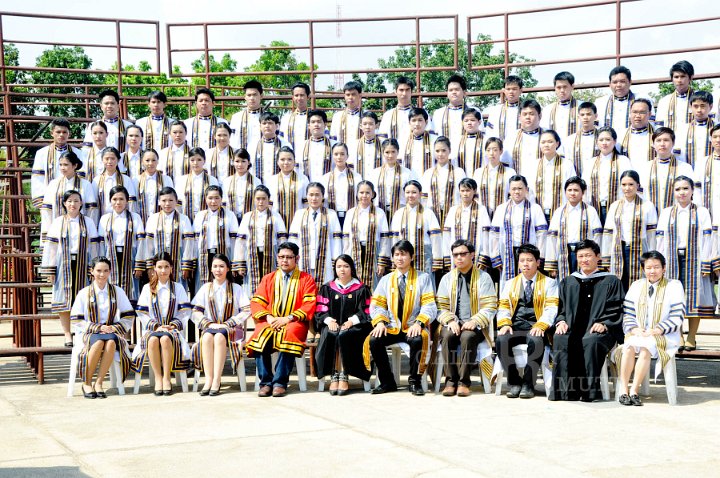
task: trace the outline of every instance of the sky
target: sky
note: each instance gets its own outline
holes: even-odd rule
[[[442,2],[423,0],[409,2],[326,0],[255,2],[232,0],[212,0],[205,2],[179,0],[104,2],[81,0],[66,2],[27,0],[10,4],[9,0],[2,0],[1,10],[5,11],[114,19],[100,5],[122,5],[122,12],[113,12],[118,18],[160,21],[161,71],[168,71],[166,51],[166,23],[270,20],[277,23],[240,27],[214,27],[209,30],[210,46],[220,48],[253,47],[279,39],[295,45],[308,43],[307,25],[280,24],[277,20],[335,19],[338,4],[343,18],[431,15],[459,15],[460,38],[467,38],[467,16],[586,3],[581,0],[507,0],[499,2],[446,0]],[[69,21],[64,22],[30,19],[5,15],[3,19],[3,36],[9,40],[31,40],[52,43],[58,42],[114,43],[116,31],[112,24]],[[514,37],[538,35],[561,31],[583,31],[614,27],[615,5],[511,17],[509,34]],[[695,48],[710,45],[718,46],[719,20],[688,26],[677,26],[623,32],[623,53],[637,53],[655,49]],[[703,17],[720,17],[720,2],[705,0],[644,0],[622,4],[623,24],[627,26]],[[582,56],[612,55],[615,51],[614,33],[548,40],[519,41],[511,43],[510,50],[537,60],[566,59]],[[343,23],[340,38],[336,38],[336,22],[315,25],[315,44],[329,45],[380,42],[389,43],[414,41],[414,22],[363,23]],[[697,73],[720,72],[719,49],[709,52],[630,58],[624,62],[638,78],[665,77],[671,64],[683,58],[694,63]],[[394,47],[382,48],[322,49],[316,54],[315,63],[325,69],[377,68],[377,58],[392,54]],[[578,83],[606,82],[613,60],[535,67],[534,74],[542,85],[550,85],[553,74],[564,69],[574,72]],[[173,48],[197,48],[202,46],[203,36],[200,26],[172,29]],[[122,42],[132,45],[150,45],[155,41],[154,27],[128,26],[121,29]],[[421,22],[421,40],[453,37],[452,20],[433,20]],[[473,37],[482,32],[497,38],[502,37],[502,17],[472,21]],[[114,50],[88,47],[87,51],[93,58],[95,68],[108,68],[116,59]],[[136,64],[141,59],[148,59],[156,67],[152,52],[133,49],[123,49],[123,64]],[[22,65],[34,65],[35,57],[48,46],[20,46]],[[191,60],[199,57],[199,52],[174,54],[173,62],[188,72]],[[232,52],[240,68],[255,61],[260,52]],[[320,84],[332,84],[333,75],[319,77]],[[299,60],[310,62],[305,50],[296,53]],[[635,89],[641,93],[651,88],[638,85]],[[271,8],[256,8],[264,4]]]

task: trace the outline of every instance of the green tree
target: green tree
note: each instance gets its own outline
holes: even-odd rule
[[[675,90],[674,85],[670,82],[659,83],[657,92],[650,92],[649,95],[656,104],[663,97],[670,94]],[[703,90],[712,93],[714,86],[712,81],[708,80],[693,80],[691,83],[691,88],[696,91]]]
[[[189,116],[190,112],[187,104],[175,102],[177,98],[185,97],[190,95],[189,82],[184,78],[173,77],[169,78],[164,72],[159,75],[122,74],[123,96],[133,98],[128,103],[128,116],[135,119],[149,115],[146,98],[154,89],[164,91],[169,100],[165,113],[172,118],[181,119]],[[152,70],[150,63],[143,60],[138,65],[137,69],[132,65],[125,65],[122,71],[133,71],[148,72]],[[105,85],[118,85],[117,75],[105,75]],[[113,64],[112,69],[116,69],[117,65]],[[159,85],[165,85],[162,89]]]
[[[307,63],[298,61],[292,49],[287,49],[282,48],[278,49],[264,50],[256,62],[249,66],[244,68],[244,72],[257,72],[259,73],[271,71],[297,71],[310,70],[310,66]],[[243,83],[251,79],[255,79],[261,82],[265,88],[272,89],[289,89],[294,84],[298,82],[303,82],[308,83],[310,80],[310,74],[267,75],[261,75],[254,76],[245,76]],[[274,48],[291,46],[286,42],[277,40],[271,42],[269,46]]]
[[[61,85],[33,88],[36,93],[44,93],[70,95],[96,95],[101,88],[93,85],[103,85],[104,75],[82,72],[32,71],[30,75],[34,84],[43,85]],[[81,70],[92,69],[92,60],[82,47],[67,47],[55,46],[42,52],[36,60],[36,66],[43,68],[61,68]],[[79,98],[68,101],[68,98],[48,98],[49,104],[38,112],[50,116],[63,116],[69,118],[97,117],[100,113],[99,107],[91,106],[88,110],[83,99]],[[73,124],[72,131],[72,137],[81,137],[84,126],[80,124]],[[54,104],[73,102],[73,105]]]
[[[353,73],[352,79],[359,82],[363,85],[363,94],[368,93],[387,93],[387,89],[384,83],[382,76],[376,73],[370,73],[366,75],[364,81],[358,73]],[[363,102],[363,109],[368,110],[383,111],[389,108],[394,107],[397,102],[395,99],[385,101],[385,106],[382,98],[366,98]]]
[[[30,91],[27,87],[19,86],[27,82],[27,73],[21,70],[6,70],[6,81],[9,89],[18,93],[26,93]],[[14,129],[16,139],[31,139],[37,130],[37,125],[33,123],[15,122]],[[6,66],[19,66],[19,51],[13,43],[4,44],[3,50],[4,56],[4,62]],[[31,116],[35,115],[36,107],[30,104],[26,105],[13,104],[9,114],[21,116]],[[14,102],[31,102],[34,100],[30,97],[13,97]],[[5,137],[5,123],[0,121],[0,137]],[[4,104],[0,103],[0,114],[6,114],[4,110]]]
[[[474,92],[480,91],[497,90],[503,87],[504,74],[502,68],[486,70],[468,70],[467,42],[463,40],[458,40],[458,69],[456,73],[463,75],[467,81],[469,91]],[[424,45],[420,47],[420,65],[424,67],[452,67],[454,56],[454,44],[440,44],[438,45]],[[378,59],[378,66],[383,69],[406,68],[414,68],[416,60],[416,48],[413,46],[396,49],[395,54],[385,59]],[[504,50],[496,54],[492,53],[493,44],[488,43],[475,46],[472,53],[473,62],[474,66],[499,64],[504,62]],[[445,91],[445,83],[451,71],[429,71],[421,73],[421,90],[434,92]],[[534,87],[538,82],[532,75],[532,71],[530,67],[515,68],[512,73],[521,77],[526,87]],[[480,96],[473,98],[472,102],[483,108],[498,101],[498,96]],[[431,111],[445,104],[445,98],[432,97],[425,100],[423,105]],[[388,73],[383,75],[386,84],[393,84],[397,77],[408,74],[402,73]],[[510,55],[510,62],[525,62],[533,60],[514,53]],[[491,36],[480,34],[477,40],[490,40]]]

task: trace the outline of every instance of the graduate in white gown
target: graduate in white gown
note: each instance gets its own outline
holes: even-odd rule
[[[193,299],[192,321],[201,329],[200,339],[193,348],[193,359],[196,373],[204,372],[205,384],[200,392],[201,396],[215,396],[220,394],[221,378],[228,350],[230,351],[232,368],[236,370],[239,362],[243,357],[244,323],[250,315],[250,300],[240,285],[233,283],[230,260],[224,254],[217,254],[213,259],[211,266],[213,280],[202,286]]]
[[[309,140],[305,142],[304,150],[294,153],[297,165],[295,170],[299,173],[307,177],[309,181],[313,180],[317,181],[332,168],[332,157],[331,150],[336,141],[325,133],[326,129],[327,117],[326,112],[319,110],[312,110],[308,112]],[[354,146],[357,147],[357,141]]]
[[[195,105],[196,115],[184,120],[188,136],[188,146],[191,148],[201,148],[206,151],[208,151],[215,146],[215,133],[217,124],[228,122],[224,119],[213,114],[213,110],[215,99],[214,93],[208,88],[198,88],[195,93]]]
[[[357,149],[359,140],[362,134],[360,127],[360,119],[362,112],[362,92],[363,88],[361,83],[353,80],[346,83],[343,87],[343,91],[345,106],[343,110],[334,113],[332,117],[332,122],[330,130],[330,136],[333,141],[346,143],[349,149],[353,151]],[[313,175],[309,175],[312,182],[317,180]]]
[[[333,278],[333,260],[342,253],[342,230],[335,211],[324,206],[325,191],[323,184],[316,182],[311,182],[307,188],[307,207],[296,213],[289,226],[289,241],[299,245],[299,254],[298,259],[300,268],[311,275],[315,279],[316,285],[321,285]]]
[[[265,183],[270,192],[270,199],[273,211],[278,212],[282,219],[284,224],[289,225],[298,211],[302,210],[306,202],[306,189],[309,183],[308,179],[304,174],[298,173],[295,169],[296,160],[292,149],[288,147],[283,147],[278,156],[278,164],[280,172],[273,176]]]
[[[376,194],[374,185],[370,181],[364,180],[358,184],[358,202],[357,206],[349,210],[343,229],[343,251],[351,257],[355,263],[359,265],[358,274],[359,279],[372,290],[390,266],[390,250],[391,234],[385,212],[373,204]]]
[[[170,145],[170,126],[175,120],[167,116],[165,112],[165,107],[168,100],[164,92],[157,90],[148,93],[148,108],[151,115],[138,119],[135,124],[142,129],[143,137],[141,148],[144,150],[149,149],[160,151]]]
[[[579,111],[578,107],[580,103],[573,95],[574,89],[575,78],[573,74],[567,71],[563,71],[556,74],[553,81],[556,98],[557,100],[543,108],[541,126],[544,129],[551,129],[557,131],[562,143],[571,135],[577,132],[579,123],[580,123],[578,116]]]
[[[137,212],[145,223],[150,216],[159,210],[159,193],[163,188],[168,187],[173,188],[174,184],[171,178],[164,174],[158,168],[159,159],[158,154],[154,149],[147,149],[143,151],[142,157],[143,171],[141,175],[133,180],[137,194]]]
[[[675,131],[683,129],[692,119],[692,113],[688,99],[692,94],[691,82],[695,73],[693,65],[685,60],[681,60],[672,65],[670,69],[670,78],[674,87],[674,91],[660,99],[657,106],[657,110],[655,122],[656,126],[667,126]]]
[[[94,178],[93,185],[97,191],[99,216],[101,216],[111,211],[112,207],[110,203],[110,191],[116,186],[123,186],[128,190],[129,198],[128,209],[134,212],[137,199],[133,181],[126,175],[121,173],[118,169],[120,154],[116,148],[112,147],[107,147],[102,152],[102,162],[104,166],[102,173]]]
[[[88,126],[91,133],[92,143],[83,146],[81,158],[83,163],[82,169],[78,173],[87,180],[92,183],[95,177],[100,175],[104,168],[102,161],[102,152],[108,145],[107,141],[108,133],[108,129],[105,123],[101,121],[95,121]]]
[[[418,271],[422,271],[432,275],[435,271],[442,272],[444,267],[442,244],[442,231],[437,218],[431,209],[423,207],[421,203],[422,187],[418,181],[410,180],[404,186],[403,190],[407,205],[395,212],[392,218],[390,228],[392,232],[392,241],[396,243],[401,240],[406,240],[413,244],[415,251],[413,265]]]
[[[558,154],[557,149],[561,145],[559,135],[553,130],[544,130],[540,136],[540,146],[542,157],[535,168],[531,168],[530,172],[536,173],[527,178],[530,185],[532,195],[543,210],[547,221],[549,223],[555,210],[565,203],[566,199],[563,193],[563,186],[568,179],[576,175],[575,169],[571,161]]]
[[[52,286],[52,312],[58,314],[64,335],[66,348],[73,346],[70,328],[70,312],[73,300],[81,289],[89,283],[87,271],[90,260],[96,256],[99,239],[94,221],[81,214],[82,198],[77,191],[71,190],[64,193],[62,199],[64,214],[54,219],[48,231],[46,241],[43,246],[40,272]]]
[[[602,245],[602,266],[621,280],[623,284],[623,290],[628,290],[629,284],[641,278],[641,274],[639,258],[643,253],[655,249],[656,241],[657,215],[655,207],[651,202],[642,198],[638,193],[640,185],[639,175],[634,170],[627,170],[620,175],[620,179],[623,196],[610,205],[604,227]]]
[[[349,158],[349,163],[360,176],[364,179],[368,179],[372,171],[382,165],[382,138],[376,132],[378,121],[377,115],[371,111],[364,111],[361,116],[361,129],[363,134],[358,143],[358,148],[354,155],[351,150]]]
[[[567,201],[555,211],[550,222],[546,243],[544,270],[552,277],[557,279],[558,283],[578,269],[576,252],[578,244],[582,241],[589,239],[600,245],[602,242],[603,226],[595,209],[582,200],[587,187],[587,182],[576,176],[567,180],[564,184],[564,194]]]
[[[650,118],[652,106],[650,100],[643,98],[636,98],[630,108],[630,127],[623,131],[619,131],[619,152],[630,159],[634,170],[639,171],[643,170],[649,161],[655,158],[655,151],[653,148],[653,138],[655,130],[654,126],[650,122]]]
[[[572,161],[578,176],[583,176],[585,165],[591,162],[592,159],[600,153],[597,147],[597,107],[591,102],[582,102],[578,107],[578,120],[579,124],[577,132],[569,136],[563,142],[563,153],[566,158]]]
[[[490,268],[489,247],[489,237],[491,226],[491,221],[486,208],[475,199],[477,191],[477,182],[470,178],[463,178],[458,185],[460,200],[450,208],[444,220],[443,235],[443,253],[444,269],[450,270],[452,264],[451,259],[451,245],[458,240],[465,240],[472,244],[475,252],[473,259],[476,266],[481,266],[486,270]]]
[[[487,159],[483,154],[486,137],[481,130],[483,119],[479,111],[473,108],[467,108],[463,113],[463,131],[458,144],[451,144],[451,151],[450,156],[455,164],[465,172],[467,177],[471,177],[474,171],[480,168],[487,163]]]
[[[202,285],[212,280],[210,268],[214,255],[223,254],[228,257],[233,257],[238,230],[237,217],[226,208],[222,206],[222,189],[218,186],[210,186],[206,189],[205,194],[206,209],[199,212],[195,218],[193,226],[199,255],[195,276],[195,291],[199,290]]]
[[[466,79],[462,76],[457,74],[452,74],[446,81],[446,95],[449,103],[433,112],[432,119],[428,128],[433,134],[450,138],[451,143],[454,147],[459,144],[463,129],[462,119],[464,112],[467,108],[476,108],[482,114],[479,108],[468,105],[466,96],[468,88]],[[484,131],[485,127],[483,122],[480,127],[480,131]]]
[[[142,162],[141,162],[143,131],[139,126],[133,124],[127,128],[126,135],[127,142],[125,151],[121,153],[120,160],[118,166],[119,171],[132,179],[138,178],[142,171]]]
[[[398,160],[399,145],[396,139],[387,139],[382,142],[383,165],[371,171],[368,176],[368,180],[376,186],[377,190],[377,195],[374,202],[376,206],[381,208],[385,213],[387,217],[391,220],[395,212],[405,205],[405,197],[402,190],[403,186],[412,179],[420,180],[412,171],[400,164]]]
[[[304,151],[305,142],[309,139],[308,118],[308,99],[311,91],[308,84],[301,82],[297,82],[291,88],[292,98],[294,109],[283,114],[280,123],[279,135],[296,151]]]
[[[231,117],[230,127],[233,132],[230,143],[233,149],[244,148],[252,152],[251,146],[257,143],[260,133],[260,117],[263,111],[262,104],[264,90],[262,84],[256,80],[248,80],[243,87],[244,91],[245,107]]]
[[[145,268],[147,259],[146,252],[144,223],[139,215],[129,210],[129,195],[127,189],[119,185],[112,188],[109,193],[111,208],[111,212],[107,213],[100,218],[98,229],[100,240],[99,253],[111,260],[111,283],[123,289],[128,297],[133,303],[137,301],[140,293],[139,280]]]
[[[717,240],[713,233],[713,226],[709,211],[692,203],[694,184],[692,178],[685,176],[677,176],[673,182],[674,204],[661,211],[657,227],[657,251],[664,255],[667,261],[667,278],[681,281],[685,290],[686,317],[689,324],[689,331],[684,341],[680,338],[681,347],[687,350],[695,350],[697,332],[701,318],[714,318],[716,302],[714,287],[713,265],[718,262]]]
[[[64,214],[63,197],[66,192],[72,190],[77,191],[82,199],[81,214],[87,217],[96,225],[99,218],[97,206],[97,194],[94,186],[88,181],[77,175],[82,163],[74,151],[68,150],[56,161],[59,165],[59,175],[44,188],[45,193],[40,207],[41,221],[41,237],[43,242],[53,221]]]
[[[265,111],[260,116],[260,133],[257,137],[252,139],[248,147],[248,152],[252,153],[253,168],[259,179],[265,184],[271,176],[278,173],[278,155],[283,147],[290,147],[289,143],[277,135],[277,131],[279,120],[276,114],[269,111]]]
[[[405,143],[410,132],[409,118],[408,114],[412,107],[412,95],[415,85],[413,80],[405,76],[399,76],[395,81],[395,94],[397,101],[397,106],[384,112],[379,128],[379,134],[383,139],[394,138],[401,144]],[[432,127],[427,128],[432,131]]]
[[[158,169],[167,176],[175,183],[181,175],[188,174],[190,169],[189,162],[189,156],[190,148],[186,140],[187,136],[187,126],[181,121],[176,121],[170,125],[170,131],[171,145],[159,152],[159,160]]]
[[[516,171],[512,168],[502,163],[501,158],[503,154],[503,141],[495,137],[491,137],[487,139],[485,146],[485,154],[487,161],[485,165],[474,171],[473,178],[477,184],[478,190],[478,203],[486,208],[490,217],[492,218],[497,207],[508,199],[509,193],[510,178],[516,175]]]
[[[334,166],[332,170],[321,178],[320,182],[325,188],[325,198],[327,207],[336,211],[342,230],[348,211],[354,207],[356,200],[357,186],[362,179],[360,175],[348,167],[348,147],[343,143],[336,143],[332,149],[332,153]]]
[[[274,211],[270,208],[270,201],[271,193],[266,186],[260,185],[254,189],[254,208],[244,215],[239,226],[238,235],[234,250],[233,269],[243,280],[243,287],[248,295],[254,294],[262,278],[267,274],[276,269],[276,246],[287,239],[287,231],[286,226],[278,212]]]
[[[73,151],[79,159],[82,155],[81,150],[67,144],[70,136],[70,124],[68,120],[64,118],[56,118],[51,123],[50,127],[52,139],[52,143],[38,150],[35,155],[32,167],[31,188],[32,205],[38,209],[42,203],[43,197],[46,191],[45,188],[52,180],[60,176],[59,163],[59,159],[66,151]]]
[[[171,257],[166,252],[161,252],[154,259],[154,273],[150,278],[149,283],[144,286],[136,307],[137,315],[142,324],[143,336],[133,351],[131,367],[134,372],[141,372],[147,357],[155,377],[154,395],[172,395],[171,374],[186,370],[190,364],[191,353],[185,335],[192,307],[187,293],[180,283],[174,281]]]
[[[133,124],[131,121],[119,118],[120,106],[119,102],[120,100],[118,93],[112,90],[103,90],[98,95],[99,105],[103,115],[99,120],[105,124],[108,132],[107,145],[114,147],[122,152],[126,150],[126,128]],[[93,123],[91,123],[85,132],[84,145],[91,145],[93,141],[91,131]]]
[[[71,317],[75,324],[75,328],[82,336],[72,353],[78,353],[78,373],[83,381],[82,390],[85,398],[107,398],[103,386],[104,379],[118,353],[122,375],[117,380],[124,381],[129,370],[131,357],[125,336],[129,333],[136,314],[124,291],[119,287],[110,284],[110,259],[99,255],[89,263],[93,279],[92,283],[80,291],[75,298],[72,306]],[[97,376],[95,383],[90,383],[97,368]]]
[[[215,141],[216,143],[214,147],[206,151],[206,159],[205,168],[209,174],[217,179],[221,183],[234,172],[234,167],[233,163],[234,155],[234,151],[229,145],[231,131],[228,123],[219,123],[215,130]]]
[[[694,167],[694,177],[696,181],[696,197],[694,202],[708,209],[717,223],[720,218],[720,124],[713,126],[710,132],[712,150],[711,154],[699,160]]]
[[[597,130],[597,145],[599,152],[591,161],[583,166],[582,177],[588,185],[588,189],[585,200],[595,208],[604,224],[608,213],[608,209],[611,204],[623,195],[620,180],[621,175],[632,168],[630,161],[627,157],[619,154],[616,148],[617,135],[614,129],[607,127],[602,127]]]
[[[680,341],[680,330],[685,314],[685,295],[681,281],[665,278],[666,260],[662,254],[656,251],[650,251],[643,254],[640,258],[645,277],[632,283],[626,295],[623,306],[623,330],[625,335],[619,377],[620,396],[619,401],[622,405],[633,406],[641,406],[640,387],[649,371],[652,358],[657,359],[654,376],[656,378],[667,363],[677,352]],[[633,369],[635,370],[632,387],[628,387]]]
[[[232,165],[233,169],[233,173],[222,181],[223,199],[223,205],[236,215],[239,223],[244,214],[251,211],[253,207],[253,190],[262,183],[254,174],[249,171],[251,165],[249,153],[245,149],[241,148],[235,151]]]
[[[450,142],[447,137],[441,136],[436,139],[434,146],[435,165],[426,171],[421,178],[421,184],[424,191],[422,195],[423,203],[426,207],[433,211],[440,224],[444,224],[448,210],[460,201],[459,184],[465,177],[465,171],[450,162]]]
[[[541,113],[541,106],[536,100],[530,99],[522,102],[520,106],[520,128],[512,136],[508,136],[504,141],[506,147],[501,160],[503,163],[512,167],[520,174],[528,178],[534,178],[537,166],[542,157],[542,152],[540,148],[540,135],[542,131],[540,127]]]
[[[694,177],[694,171],[690,165],[676,157],[673,153],[673,147],[675,139],[675,133],[667,127],[660,127],[654,133],[652,139],[656,158],[646,163],[644,168],[637,170],[640,174],[643,191],[643,196],[655,205],[658,214],[664,209],[672,205],[673,201],[673,183],[676,177],[683,176]]]
[[[201,148],[192,148],[189,153],[190,170],[188,174],[179,177],[176,182],[175,188],[178,194],[178,202],[179,212],[187,216],[191,222],[194,221],[195,217],[201,210],[206,209],[206,191],[209,186],[218,186],[219,184],[217,179],[209,174],[204,168],[205,162],[205,151]]]
[[[437,136],[431,133],[427,130],[428,120],[427,112],[421,108],[412,108],[409,113],[410,131],[403,149],[401,151],[402,162],[403,166],[414,172],[416,176],[421,178],[426,170],[431,169],[434,163],[433,158],[433,149]]]
[[[635,94],[631,91],[632,81],[631,71],[626,66],[616,66],[609,72],[609,87],[612,94],[600,97],[595,102],[599,117],[599,125],[602,126],[612,127],[615,131],[623,131],[630,126],[630,109],[635,99]]]
[[[709,155],[711,151],[710,131],[716,122],[710,116],[713,105],[713,95],[705,91],[696,91],[691,96],[689,100],[691,107],[693,118],[685,128],[678,127],[677,134],[677,147],[680,156],[684,158],[689,165],[693,166],[701,158]]]
[[[505,78],[500,104],[494,105],[487,110],[488,115],[486,136],[491,137],[497,137],[504,141],[509,141],[516,137],[516,133],[520,128],[520,107],[523,84],[523,80],[518,76],[514,75],[510,75]]]
[[[188,217],[177,211],[177,193],[173,188],[167,187],[158,192],[160,210],[149,217],[145,225],[147,257],[152,258],[160,252],[168,252],[172,260],[173,270],[178,271],[177,279],[188,291],[188,281],[194,270],[197,257],[197,248],[192,223]],[[146,271],[155,266],[150,258],[146,265]]]
[[[510,178],[510,199],[499,206],[496,210],[492,219],[492,227],[490,235],[490,255],[492,266],[501,271],[500,278],[500,288],[507,282],[518,275],[517,256],[517,250],[521,245],[530,243],[535,245],[540,250],[541,260],[545,250],[545,242],[548,226],[542,208],[528,199],[528,187],[526,179],[521,174]]]

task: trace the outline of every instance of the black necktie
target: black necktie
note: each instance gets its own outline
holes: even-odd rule
[[[654,293],[654,286],[652,285],[650,285],[648,293],[649,297],[652,297]]]
[[[318,212],[316,211],[314,211],[313,214],[313,221],[315,221],[317,217]]]
[[[406,278],[404,274],[402,274],[399,279],[398,287],[399,289],[399,296],[397,316],[398,322],[402,322],[402,316],[404,308],[404,303],[406,288]]]
[[[526,303],[530,303],[532,301],[533,291],[532,284],[533,280],[529,280],[526,282],[525,293],[525,299]]]

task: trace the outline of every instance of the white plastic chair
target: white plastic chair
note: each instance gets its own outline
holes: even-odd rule
[[[306,373],[307,375],[304,352],[302,356],[296,357],[295,362],[297,371],[298,381],[298,387],[301,392],[307,392],[307,382]],[[256,370],[254,391],[259,391],[260,385],[260,380],[259,375],[257,369]],[[274,370],[278,357],[277,352],[272,353],[272,364]]]
[[[400,381],[401,363],[402,355],[404,351],[400,344],[396,343],[387,347],[392,351],[392,367],[394,378],[397,385]],[[424,392],[428,392],[427,368],[421,378],[421,385]],[[379,377],[376,374],[375,385],[376,387],[380,385]],[[409,349],[405,354],[409,357]],[[431,355],[428,353],[427,361]],[[432,347],[432,343],[430,343],[430,347]]]
[[[484,391],[487,394],[492,393],[490,379],[483,374],[482,369],[482,362],[487,361],[492,366],[491,356],[481,357],[480,348],[484,342],[482,342],[478,347],[478,355],[475,363],[478,364],[479,377],[483,385]],[[438,343],[437,351],[436,372],[434,384],[435,393],[439,393],[440,391],[442,381],[444,365],[444,359],[442,353],[442,344]]]
[[[72,397],[74,393],[74,388],[77,375],[77,369],[79,358],[79,354],[83,347],[83,343],[82,336],[85,330],[84,324],[73,325],[73,347],[71,353],[71,359],[68,383],[67,392],[67,397]],[[116,349],[114,359],[109,371],[110,379],[110,388],[116,388],[119,395],[125,395],[124,385],[121,379],[122,375],[119,362],[120,358],[119,353]]]
[[[550,347],[546,346],[544,350],[543,358],[541,362],[541,368],[546,394],[549,397],[552,384],[552,371],[550,367]],[[521,344],[513,347],[515,364],[519,371],[527,366],[527,344]],[[495,394],[498,396],[502,394],[502,390],[504,371],[503,367],[498,357],[495,357],[493,372],[492,376],[496,378]]]

